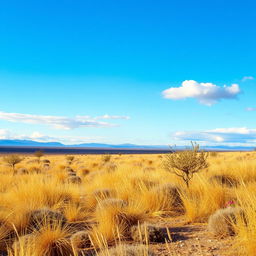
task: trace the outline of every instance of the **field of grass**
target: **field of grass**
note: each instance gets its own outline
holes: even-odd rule
[[[22,256],[29,255],[33,256],[90,255],[110,256],[115,255],[139,256],[154,255],[256,255],[256,153],[252,152],[213,153],[208,157],[209,167],[194,175],[189,189],[180,178],[164,169],[165,155],[76,155],[73,160],[63,155],[46,155],[39,160],[33,155],[20,156],[24,159],[15,166],[15,170],[6,164],[4,156],[0,158],[0,255]],[[178,237],[182,228],[190,227],[193,244],[189,244],[189,237]],[[214,248],[209,243],[214,243],[218,247]],[[193,243],[198,240],[198,244]]]

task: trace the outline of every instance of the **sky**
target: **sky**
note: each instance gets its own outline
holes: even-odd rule
[[[255,14],[256,2],[252,0],[238,1],[217,0],[213,1],[169,1],[131,0],[127,1],[107,0],[49,0],[41,1],[23,0],[25,1],[11,0],[1,2],[0,15],[0,139],[30,139],[38,141],[57,141],[67,144],[88,143],[95,142],[116,144],[129,143],[145,145],[187,145],[192,140],[204,145],[256,145],[256,20]]]

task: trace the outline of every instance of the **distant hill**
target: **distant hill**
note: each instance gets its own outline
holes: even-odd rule
[[[79,148],[98,148],[121,149],[169,149],[169,145],[146,145],[124,144],[120,144],[114,145],[115,144],[93,143],[86,143],[70,145],[66,145],[59,142],[39,142],[31,140],[0,140],[0,147],[48,147]],[[218,146],[207,146],[201,147],[206,150],[219,151],[250,151],[254,149],[254,147],[230,146],[216,145]],[[174,147],[174,149],[182,150],[186,147],[180,146]]]

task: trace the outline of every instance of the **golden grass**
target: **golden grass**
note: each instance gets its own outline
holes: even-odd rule
[[[36,157],[28,156],[20,163],[15,168],[26,168],[29,173],[13,175],[12,169],[0,161],[0,242],[1,248],[7,244],[8,254],[13,256],[34,255],[50,255],[52,249],[50,245],[59,246],[64,255],[74,255],[78,252],[70,252],[70,245],[69,238],[75,231],[66,227],[58,227],[54,230],[50,227],[37,231],[33,231],[30,238],[29,246],[23,236],[27,234],[27,227],[29,220],[29,213],[34,210],[46,208],[55,211],[61,212],[70,224],[85,224],[91,226],[90,233],[92,245],[95,249],[108,247],[126,239],[129,235],[129,226],[138,224],[153,218],[163,218],[175,211],[171,196],[156,189],[162,186],[172,184],[180,188],[180,194],[185,209],[184,214],[187,222],[207,222],[208,217],[217,210],[224,207],[228,201],[234,200],[236,205],[244,209],[247,220],[246,224],[241,221],[236,223],[236,235],[235,240],[239,253],[250,256],[256,255],[256,152],[242,153],[220,153],[209,157],[209,167],[194,176],[189,188],[176,176],[164,170],[163,165],[164,156],[158,155],[115,155],[108,157],[97,155],[77,155],[70,165],[68,164],[65,156],[59,155],[44,156],[38,164]],[[223,186],[217,183],[209,181],[210,177],[222,174],[231,175],[239,182],[239,186]],[[97,211],[97,207],[108,197],[123,200],[128,204],[124,208],[116,205],[109,206]],[[72,184],[67,182],[69,173],[65,170],[66,165],[71,167],[82,180],[82,184]],[[109,191],[106,198],[96,196],[96,190]],[[42,161],[44,159],[50,159],[50,168],[44,168]],[[19,248],[10,249],[11,243],[19,241]],[[176,255],[173,251],[169,255]]]

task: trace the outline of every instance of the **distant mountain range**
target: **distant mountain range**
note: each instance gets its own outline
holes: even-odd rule
[[[87,143],[70,145],[66,145],[59,142],[40,142],[29,140],[0,140],[0,147],[53,147],[74,148],[99,148],[120,149],[165,149],[163,150],[169,149],[169,145],[145,145],[125,144],[121,144],[115,145],[111,144],[95,143]],[[230,150],[230,151],[234,150],[239,151],[249,151],[254,150],[254,147],[230,146],[216,145],[218,146],[206,146],[202,147],[203,149],[208,150],[215,150],[226,151]],[[178,146],[174,148],[177,149],[183,149],[186,147],[180,146]]]

